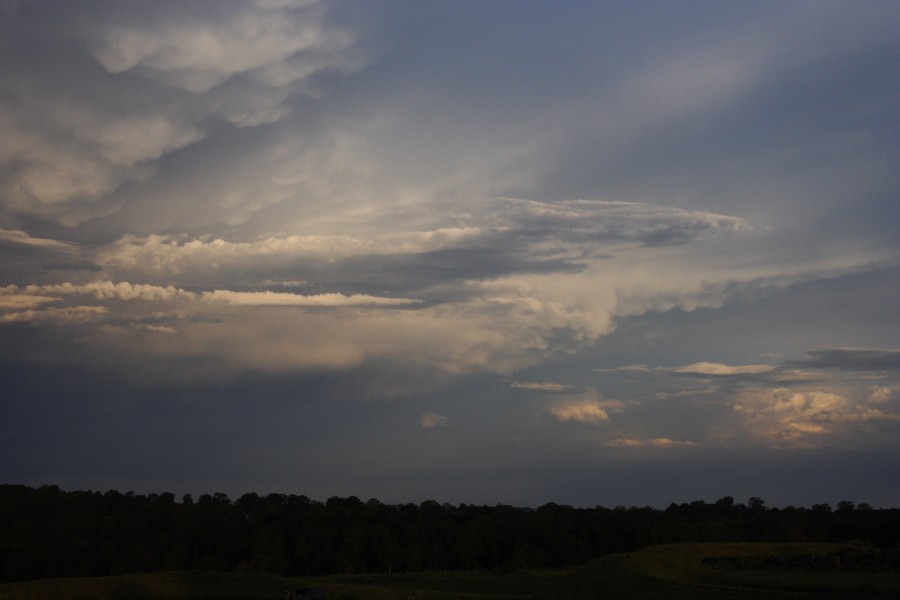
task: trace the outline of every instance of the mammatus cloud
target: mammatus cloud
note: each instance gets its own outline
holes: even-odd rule
[[[154,14],[156,22],[150,27],[138,20],[106,21],[90,40],[93,55],[109,73],[117,74],[136,70],[149,77],[196,94],[204,93],[238,75],[247,74],[257,83],[277,88],[301,79],[321,67],[315,59],[324,60],[322,47],[332,44],[340,48],[346,41],[339,37],[328,39],[329,32],[323,31],[320,11],[308,10],[316,1],[299,2],[251,2],[237,10],[217,12],[212,20],[206,13],[203,19],[191,18],[177,20],[162,12]],[[305,9],[300,19],[294,9]]]
[[[325,25],[324,8],[313,3],[152,2],[135,11],[105,11],[102,5],[80,3],[63,6],[51,21],[40,21],[27,4],[0,16],[0,27],[15,51],[17,77],[4,77],[0,87],[0,187],[4,209],[19,215],[33,215],[73,225],[121,210],[121,202],[108,198],[123,185],[147,183],[155,176],[161,159],[209,138],[226,124],[238,128],[255,127],[283,119],[291,110],[290,98],[315,92],[310,80],[318,73],[353,69],[358,62],[345,54],[353,42],[352,35]],[[76,68],[55,73],[46,67],[46,61]],[[53,38],[67,43],[48,43]]]

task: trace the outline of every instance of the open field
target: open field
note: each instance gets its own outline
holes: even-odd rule
[[[833,570],[744,569],[720,566],[731,558],[765,559],[774,562],[785,558],[830,556],[851,546],[828,544],[675,544],[650,547],[634,553],[615,554],[599,558],[573,572],[550,597],[559,600],[571,599],[622,600],[650,598],[665,598],[675,600],[709,600],[739,598],[757,598],[769,600],[790,600],[838,598],[897,598],[900,593],[900,573]]]
[[[104,577],[55,579],[27,582],[0,584],[0,600],[258,600],[265,599],[280,600],[288,589],[324,587],[327,600],[522,600],[545,596],[567,574],[566,570],[504,575],[475,572],[428,573],[416,574],[344,576],[313,578],[291,578],[268,574],[167,572]]]
[[[650,547],[634,553],[620,553],[601,557],[577,569],[495,574],[488,572],[459,572],[339,576],[312,578],[292,578],[254,573],[164,572],[105,577],[56,579],[0,585],[0,600],[218,600],[281,599],[288,588],[324,587],[327,600],[619,600],[661,598],[674,600],[763,599],[767,600],[876,599],[900,597],[900,572],[846,570],[854,567],[835,559],[850,552],[867,557],[868,550],[852,546],[824,544],[734,544],[675,544]],[[779,564],[816,565],[805,570],[779,568]],[[769,568],[752,568],[765,563]]]

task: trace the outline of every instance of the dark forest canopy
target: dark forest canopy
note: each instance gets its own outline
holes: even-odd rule
[[[0,581],[13,581],[54,577],[107,575],[162,570],[251,570],[291,575],[467,569],[513,570],[577,565],[606,553],[636,550],[653,544],[689,542],[856,542],[882,548],[896,548],[900,542],[900,509],[875,509],[864,503],[775,508],[755,496],[743,504],[727,496],[710,503],[702,500],[657,509],[648,507],[579,508],[551,503],[535,508],[441,504],[431,500],[416,504],[390,505],[371,499],[333,497],[322,503],[301,495],[247,493],[234,500],[222,492],[178,499],[171,493],[141,495],[130,492],[64,491],[55,486],[0,485]]]

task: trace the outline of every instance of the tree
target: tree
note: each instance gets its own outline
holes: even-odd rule
[[[751,510],[757,511],[766,510],[766,503],[762,498],[754,496],[748,500],[748,505]]]

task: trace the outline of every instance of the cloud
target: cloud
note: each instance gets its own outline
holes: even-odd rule
[[[326,264],[331,268],[359,268],[359,261],[379,262],[388,267],[402,260],[423,272],[440,268],[444,276],[458,273],[458,277],[490,278],[519,273],[583,270],[630,246],[663,245],[660,232],[665,229],[670,245],[680,245],[689,240],[700,241],[715,234],[743,231],[745,223],[741,219],[635,203],[590,201],[552,203],[499,198],[491,200],[475,199],[450,205],[436,201],[426,215],[391,207],[391,200],[385,200],[377,213],[390,216],[389,224],[381,219],[342,221],[339,217],[323,226],[341,233],[325,235],[267,235],[251,241],[238,241],[200,236],[150,234],[146,236],[127,234],[95,251],[96,265],[125,277],[138,273],[146,277],[209,277],[212,273],[237,274],[263,269],[312,271]],[[254,201],[231,201],[228,206],[261,209],[259,198],[266,192],[247,188]],[[244,183],[237,181],[220,195],[243,194]],[[279,201],[298,192],[305,184],[289,185]],[[396,276],[409,279],[409,268]],[[449,228],[446,223],[455,221],[457,225]]]
[[[664,437],[647,439],[629,438],[619,438],[605,442],[606,446],[622,448],[640,448],[651,447],[662,448],[691,447],[700,445],[695,442],[687,440],[675,440]]]
[[[147,301],[170,301],[178,298],[193,299],[197,296],[193,293],[173,286],[161,286],[146,284],[134,284],[127,282],[97,281],[82,284],[64,283],[58,284],[32,285],[24,286],[26,293],[37,294],[91,295],[98,299],[138,300]]]
[[[658,367],[654,368],[644,364],[628,365],[620,367],[604,369],[595,369],[599,372],[610,373],[637,373],[664,372],[703,376],[729,376],[752,375],[767,373],[778,368],[772,365],[731,365],[709,362],[699,362],[692,364],[674,368]]]
[[[864,428],[877,423],[900,420],[900,414],[895,406],[882,404],[883,393],[878,392],[869,396],[847,389],[794,389],[782,388],[758,389],[750,388],[740,391],[732,409],[744,419],[753,435],[771,443],[782,444],[815,445],[829,441],[828,436],[859,427]]]
[[[157,284],[101,279],[91,282],[23,285],[15,288],[26,295],[56,297],[90,295],[107,306],[109,322],[138,327],[140,308],[109,305],[112,300],[175,303],[186,315],[176,323],[157,324],[177,330],[173,340],[185,335],[183,347],[159,345],[154,351],[209,353],[208,360],[222,359],[233,369],[346,368],[377,357],[393,360],[402,352],[411,352],[416,363],[454,373],[486,370],[504,374],[537,363],[552,352],[581,349],[613,331],[621,318],[647,313],[721,306],[747,289],[770,285],[771,279],[752,269],[742,273],[697,261],[690,269],[675,269],[685,246],[672,246],[664,252],[651,245],[616,251],[569,271],[528,272],[527,260],[510,263],[508,275],[429,280],[435,266],[457,260],[460,276],[470,271],[470,262],[483,262],[498,239],[493,231],[515,240],[519,235],[509,230],[482,224],[422,231],[397,232],[366,238],[327,236],[317,240],[307,236],[265,237],[255,242],[176,238],[171,236],[125,237],[95,254],[102,273],[148,278]],[[254,346],[221,348],[222,338],[208,322],[221,322],[237,326],[250,338],[278,339],[279,356],[270,356]],[[333,315],[309,313],[302,318],[306,330],[290,341],[276,331],[290,332],[299,324],[296,313],[266,310],[259,320],[247,318],[246,311],[286,307],[353,308],[364,311],[345,315],[340,323]],[[318,292],[304,294],[258,289],[257,281],[304,281]],[[691,365],[694,373],[764,374],[760,365],[736,366]],[[477,253],[446,255],[442,253],[469,244],[481,245]],[[386,272],[396,259],[397,282],[385,293]],[[547,244],[540,244],[523,255],[537,261]],[[320,252],[319,266],[311,268],[303,253]],[[426,257],[423,263],[403,262],[404,252]],[[330,291],[319,279],[350,282]],[[246,281],[250,290],[220,286],[230,281]],[[321,357],[313,358],[308,348],[312,342],[323,349]],[[125,338],[110,338],[109,343],[127,346]],[[365,247],[376,248],[374,256],[362,257]],[[142,345],[119,350],[137,355]],[[246,328],[252,322],[263,328],[259,333]],[[360,270],[375,269],[371,279]],[[409,264],[422,271],[421,279]],[[562,409],[561,415],[578,413]],[[345,261],[333,258],[343,253]]]
[[[0,295],[0,310],[14,310],[33,309],[47,303],[58,302],[62,298],[35,295],[8,293],[4,293]],[[16,289],[13,285],[5,289]]]
[[[609,416],[606,410],[596,401],[563,402],[546,410],[556,418],[561,421],[572,421],[582,423],[601,423],[609,421]]]
[[[309,295],[267,291],[263,292],[239,292],[224,290],[217,290],[210,292],[203,292],[202,300],[208,302],[219,302],[239,306],[298,306],[321,307],[354,306],[400,306],[420,303],[420,300],[401,298],[388,298],[359,294],[347,295],[336,293]]]
[[[305,259],[331,261],[362,256],[380,256],[396,254],[416,254],[462,247],[484,236],[484,232],[476,228],[443,228],[438,230],[385,234],[366,239],[344,235],[291,236],[279,237],[271,236],[252,242],[229,242],[222,239],[207,241],[199,239],[186,240],[175,236],[156,234],[144,237],[127,235],[97,251],[95,260],[99,266],[108,269],[171,275],[180,275],[206,271],[233,268],[256,269],[266,266],[271,267],[286,266]]]
[[[425,429],[433,429],[448,426],[450,421],[448,417],[427,411],[420,416],[420,426]]]
[[[734,366],[716,363],[706,362],[700,362],[689,365],[669,369],[673,373],[697,375],[723,376],[746,375],[752,375],[770,372],[777,367],[770,365],[742,365]]]
[[[604,399],[594,388],[587,388],[576,396],[567,396],[562,399],[552,400],[550,405],[544,410],[561,422],[569,421],[590,424],[599,424],[610,421],[609,412],[622,412],[626,406],[622,401]]]
[[[34,237],[23,231],[19,230],[9,230],[0,228],[0,242],[5,242],[13,244],[65,252],[72,252],[77,251],[78,247],[77,245],[61,241],[50,239]]]
[[[317,69],[315,63],[296,56],[303,51],[320,50],[323,44],[320,14],[315,11],[304,11],[302,20],[297,18],[283,6],[256,4],[245,5],[244,10],[214,11],[211,19],[209,14],[182,14],[182,20],[171,19],[166,15],[155,14],[156,22],[150,27],[141,21],[108,22],[92,36],[92,53],[109,73],[118,74],[135,69],[150,77],[197,94],[207,92],[236,75],[252,72],[256,81],[278,87],[300,79]],[[337,45],[339,40],[328,40]]]
[[[48,322],[58,324],[76,324],[95,323],[108,313],[107,308],[95,306],[75,306],[60,308],[43,308],[39,310],[22,310],[0,314],[0,323],[31,322]]]
[[[642,197],[635,189],[616,197],[645,198],[645,202],[606,199],[607,186],[588,186],[600,199],[559,188],[531,197],[535,176],[526,174],[558,143],[543,137],[523,151],[516,142],[495,142],[495,130],[472,131],[479,114],[451,120],[456,137],[441,137],[440,106],[429,92],[420,97],[419,114],[391,102],[399,97],[389,78],[372,88],[373,98],[357,93],[390,70],[354,77],[365,63],[363,36],[329,4],[276,2],[156,3],[109,12],[104,4],[56,9],[50,22],[27,6],[2,22],[13,52],[0,65],[10,77],[0,78],[0,148],[0,184],[6,219],[0,237],[11,245],[61,249],[71,247],[50,234],[79,240],[78,255],[94,262],[77,272],[14,276],[23,309],[60,308],[90,296],[105,309],[104,326],[137,332],[166,327],[174,351],[223,361],[232,369],[345,367],[376,359],[398,360],[401,345],[417,364],[456,373],[485,370],[506,373],[594,344],[626,319],[656,312],[712,308],[839,272],[866,268],[885,256],[862,250],[796,259],[771,245],[766,233],[718,199],[692,202],[657,191]],[[560,134],[580,141],[585,124],[606,110],[658,123],[732,102],[759,80],[773,55],[741,52],[751,35],[714,60],[706,52],[678,51],[616,75],[598,92],[603,107],[579,105],[577,128],[563,118]],[[711,362],[677,368],[683,374],[715,376],[764,375],[764,365],[729,365]],[[220,347],[231,324],[248,336],[272,340],[281,358],[255,348]],[[143,347],[121,331],[104,342],[138,356]],[[174,316],[147,324],[147,302]],[[519,131],[521,121],[498,119],[498,132]],[[546,100],[535,97],[527,115],[548,113]],[[312,343],[328,350],[319,361],[300,346]],[[28,232],[22,223],[42,223],[41,234]],[[284,293],[285,282],[299,282],[297,293]],[[459,99],[478,105],[469,89]],[[583,134],[593,136],[609,133],[601,127]],[[329,308],[344,308],[341,323]]]
[[[533,200],[501,198],[499,210],[493,214],[497,221],[538,236],[565,231],[564,239],[579,243],[607,243],[638,242],[648,245],[675,245],[697,240],[715,233],[748,231],[752,228],[746,220],[736,217],[635,202],[592,200],[583,199],[550,203]]]
[[[780,364],[762,365],[753,364],[735,365],[705,361],[674,368],[666,367],[597,370],[613,377],[617,375],[640,396],[647,385],[654,393],[640,405],[657,407],[661,410],[691,411],[689,429],[667,439],[693,439],[696,443],[721,445],[748,444],[781,448],[834,446],[860,443],[859,434],[890,431],[900,419],[900,407],[896,401],[897,377],[892,367],[896,352],[892,350],[823,349],[807,353],[803,360],[784,360]],[[651,445],[650,438],[620,435],[606,444],[624,447],[642,447]],[[684,387],[682,375],[699,376],[705,387],[700,389]],[[731,419],[722,410],[723,406],[730,409]],[[874,444],[878,436],[868,436]],[[657,400],[666,400],[664,408]]]
[[[348,261],[361,257],[384,257],[434,254],[438,261],[440,252],[463,249],[479,250],[470,260],[483,262],[486,257],[504,257],[507,272],[530,271],[551,260],[581,268],[624,243],[660,246],[696,241],[716,233],[745,231],[750,228],[744,219],[637,203],[594,201],[585,200],[555,203],[498,198],[487,202],[472,203],[460,226],[369,234],[302,235],[268,236],[254,241],[240,242],[221,239],[206,240],[181,236],[153,234],[146,236],[126,235],[98,250],[95,255],[98,266],[119,272],[136,271],[152,277],[203,273],[211,268],[230,272],[263,268],[285,268],[302,260],[325,261]],[[429,217],[438,223],[457,218],[443,213],[439,203]],[[393,227],[402,227],[409,218],[397,213]],[[477,265],[462,263],[458,267],[464,273]],[[256,206],[256,202],[234,201],[235,206]],[[446,209],[458,212],[463,208],[458,203]],[[382,225],[376,220],[370,227]],[[416,220],[408,225],[422,225]],[[380,210],[390,212],[387,205]],[[468,258],[461,254],[456,260]]]
[[[31,295],[13,294],[19,289],[13,285],[0,289],[0,301],[5,303],[42,302],[56,301],[61,299],[41,297],[35,294],[91,295],[98,299],[138,300],[145,301],[171,301],[179,299],[243,306],[308,306],[317,307],[340,306],[399,306],[421,303],[416,299],[376,297],[362,294],[347,295],[336,293],[305,295],[282,292],[242,292],[226,290],[216,290],[199,294],[171,286],[159,286],[147,284],[134,284],[127,282],[98,281],[82,284],[69,283],[25,286],[22,290]]]
[[[643,364],[635,364],[633,365],[627,365],[620,367],[601,369],[596,369],[597,371],[602,372],[614,373],[618,372],[627,373],[647,373],[652,371],[653,369],[647,365]]]
[[[163,334],[172,335],[177,334],[177,331],[174,327],[165,325],[157,325],[149,323],[135,323],[135,328],[143,330],[154,333],[159,333]]]
[[[511,382],[510,387],[516,389],[521,389],[554,393],[568,393],[576,390],[577,388],[565,384],[546,382],[517,382]]]
[[[790,364],[799,368],[838,370],[845,371],[872,372],[890,372],[900,370],[900,350],[884,349],[836,348],[825,349],[806,352],[806,359],[791,362]]]
[[[886,403],[892,399],[895,388],[888,386],[878,386],[871,389],[869,395],[869,402],[875,404],[881,404]]]
[[[683,375],[718,377],[732,377],[751,376],[755,380],[761,381],[780,382],[785,384],[817,380],[829,380],[838,377],[847,382],[856,372],[862,380],[883,377],[892,378],[894,372],[900,369],[900,351],[887,349],[827,348],[805,352],[805,358],[786,360],[776,365],[749,364],[745,365],[730,365],[705,361],[682,366],[669,368],[659,367],[652,369],[644,366],[599,370],[603,372],[638,372],[642,370],[673,373]]]
[[[685,471],[708,487],[717,467],[777,490],[760,447],[831,446],[834,451],[791,454],[841,472],[839,456],[881,446],[879,457],[896,450],[897,364],[895,350],[874,350],[897,339],[897,155],[895,63],[890,60],[900,14],[892,4],[771,7],[710,2],[699,22],[694,11],[510,2],[418,5],[274,0],[177,0],[2,3],[0,69],[0,367],[9,380],[1,406],[9,468],[40,482],[60,474],[83,488],[76,471],[109,488],[125,463],[194,484],[233,476],[229,490],[311,485],[316,494],[409,494],[401,502],[449,489],[459,502],[553,501],[621,502],[584,483],[583,473],[616,474],[637,503],[685,490]],[[150,455],[92,452],[80,439],[158,439],[172,440],[172,462]],[[435,446],[395,434],[398,413],[442,440]],[[492,457],[461,485],[457,475],[483,456]],[[800,360],[747,359],[767,351]],[[622,457],[646,467],[622,470]]]
[[[108,10],[103,3],[61,7],[44,20],[38,7],[23,5],[0,22],[10,42],[6,54],[16,58],[0,67],[15,75],[2,77],[0,93],[0,189],[5,209],[16,214],[37,216],[74,226],[122,210],[122,201],[111,197],[122,185],[147,183],[156,176],[162,159],[209,138],[225,124],[241,128],[256,127],[283,119],[291,110],[291,98],[315,93],[310,80],[320,72],[357,69],[359,62],[346,53],[353,43],[352,35],[325,24],[325,8],[314,4],[256,3],[153,2],[128,10]]]
[[[452,305],[404,310],[411,303],[404,299],[334,294],[303,296],[298,294],[236,292],[220,290],[205,295],[170,287],[104,282],[86,284],[62,284],[26,287],[32,294],[21,294],[14,285],[2,289],[7,309],[17,311],[6,316],[4,321],[60,321],[67,313],[40,307],[67,297],[90,296],[103,305],[90,308],[95,319],[102,316],[105,326],[91,335],[92,354],[86,356],[75,341],[64,336],[48,347],[46,354],[64,362],[99,361],[115,356],[119,365],[134,364],[137,378],[153,360],[164,361],[172,378],[182,369],[191,377],[206,378],[252,371],[352,368],[372,358],[416,368],[454,373],[488,370],[505,373],[537,360],[527,352],[543,344],[540,340],[493,322],[490,318]],[[148,346],[140,335],[149,323],[178,333]],[[325,309],[286,311],[286,307]],[[130,372],[122,367],[117,374],[128,378]],[[151,303],[153,314],[142,303]],[[27,312],[21,310],[26,306],[34,307]],[[73,306],[66,311],[83,310]],[[234,345],[234,339],[246,340]]]

